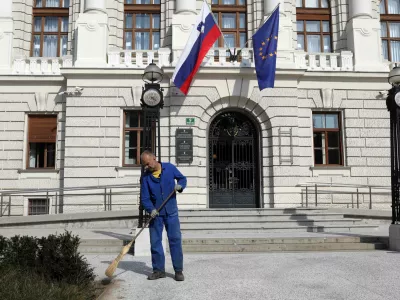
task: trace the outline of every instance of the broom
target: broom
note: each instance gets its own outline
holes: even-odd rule
[[[149,224],[152,220],[153,218],[152,216],[136,235],[132,240],[130,243],[123,247],[123,248],[120,253],[109,266],[105,272],[106,276],[111,277],[117,268],[118,264],[129,250],[135,240],[140,234]],[[173,190],[168,196],[157,210],[158,213],[165,205],[175,192],[175,190]]]

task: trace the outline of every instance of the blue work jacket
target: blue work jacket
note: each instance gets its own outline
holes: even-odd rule
[[[182,186],[182,190],[186,188],[187,180],[185,176],[171,163],[161,163],[162,172],[161,173],[160,178],[155,178],[151,172],[147,172],[143,175],[142,182],[142,186],[141,197],[143,206],[146,211],[150,213],[154,209],[159,209],[162,203],[175,188],[175,180],[177,180],[177,183]],[[178,210],[176,196],[176,194],[174,194],[169,200],[164,207],[159,213],[160,215],[171,214],[176,213]]]

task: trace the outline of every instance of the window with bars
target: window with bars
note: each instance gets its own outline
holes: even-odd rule
[[[311,53],[332,52],[331,31],[331,15],[328,0],[296,0],[297,30],[296,28],[297,36],[297,48]]]
[[[31,45],[31,56],[36,57],[59,57],[67,55],[68,32],[69,18],[69,12],[70,0],[34,0],[33,13],[32,38]]]
[[[129,167],[132,166],[140,166],[140,157],[141,153],[145,150],[144,145],[144,135],[145,125],[144,112],[139,110],[124,111],[124,145],[123,154],[124,152],[123,166]],[[156,133],[156,129],[155,124],[152,124],[150,128],[149,137],[151,141],[151,145],[153,152],[155,148]]]
[[[341,136],[341,130],[340,113],[332,113],[315,112],[313,115],[313,136],[314,158],[314,165],[343,165],[342,143]]]
[[[30,115],[28,118],[28,152],[27,168],[36,169],[44,169],[42,168],[54,169],[56,160],[56,149],[57,127],[57,115]]]
[[[382,52],[384,58],[390,61],[396,62],[400,62],[400,0],[381,0],[380,5],[381,30],[382,46]]]
[[[42,199],[36,198],[32,199],[28,199],[28,215],[42,215],[49,214],[49,199],[45,198]]]
[[[246,13],[247,9],[245,0],[212,0],[212,9],[214,16],[220,27],[222,32],[223,38],[221,36],[216,42],[213,47],[227,47],[232,48],[236,47],[243,48],[247,40],[247,26]]]
[[[127,50],[156,50],[160,48],[160,25],[161,7],[160,0],[125,0],[125,4],[124,9],[125,13],[124,24],[124,48]]]

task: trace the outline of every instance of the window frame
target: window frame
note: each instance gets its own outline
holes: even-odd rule
[[[51,206],[51,202],[49,198],[37,198],[33,197],[35,198],[30,198],[26,199],[28,200],[27,214],[28,216],[43,215],[49,215],[51,211],[50,206]],[[37,201],[39,200],[40,201],[47,201],[47,205],[43,205],[43,206],[46,210],[46,213],[41,213],[37,214],[37,213],[32,214],[32,208],[35,207],[32,202]],[[41,205],[37,205],[40,207],[41,207]]]
[[[153,33],[157,31],[160,35],[160,49],[161,47],[161,0],[159,4],[136,4],[136,0],[133,0],[134,4],[126,4],[127,0],[124,0],[124,10],[123,33],[123,49],[126,50],[126,32],[130,32],[132,35],[132,45],[131,50],[153,50]],[[135,33],[138,32],[149,32],[149,49],[136,49],[136,40]],[[149,14],[150,18],[150,28],[136,28],[136,14]],[[160,28],[157,29],[153,28],[153,15],[160,15]],[[126,28],[126,14],[132,14],[132,28]],[[152,3],[155,0],[151,0]]]
[[[69,7],[62,8],[63,0],[59,0],[60,7],[46,7],[46,0],[42,0],[44,5],[41,7],[36,7],[37,3],[37,0],[34,0],[33,4],[32,13],[32,28],[31,35],[30,56],[34,57],[34,35],[40,35],[40,52],[38,57],[43,57],[44,35],[57,35],[57,56],[54,57],[61,57],[60,51],[61,47],[62,36],[67,36],[67,52],[68,50],[68,41],[69,27],[66,32],[62,31],[62,18],[68,18],[68,28],[69,26]],[[45,24],[45,17],[58,17],[58,32],[44,32]],[[41,31],[35,31],[35,18],[41,17]]]
[[[312,118],[312,123],[313,135],[312,139],[313,153],[313,160],[314,166],[319,167],[325,167],[323,166],[333,167],[344,166],[344,162],[343,139],[343,135],[342,120],[341,116],[342,116],[341,112],[336,111],[332,112],[328,111],[312,111],[311,120]],[[315,152],[314,133],[325,133],[325,152],[326,162],[329,162],[329,149],[328,145],[329,141],[328,132],[338,132],[339,146],[339,156],[340,164],[331,164],[327,163],[323,164],[316,164]],[[338,128],[315,128],[313,122],[313,115],[336,115],[338,120]]]
[[[305,7],[305,1],[307,0],[302,0],[302,7],[296,7],[296,34],[301,33],[304,37],[304,51],[308,53],[308,35],[320,35],[320,53],[324,53],[324,41],[323,36],[330,36],[330,52],[334,51],[333,50],[332,25],[332,19],[330,3],[328,2],[328,8],[321,8],[322,0],[319,0],[319,8],[311,8]],[[320,25],[320,32],[308,32],[306,27],[307,21],[319,21]],[[329,21],[329,32],[323,32],[323,21]],[[298,20],[303,22],[303,31],[297,31],[297,24]]]
[[[42,115],[44,114],[28,114],[27,123],[28,121],[27,132],[27,141],[26,145],[27,149],[26,158],[26,170],[35,170],[39,171],[44,170],[56,170],[57,160],[57,144],[58,122],[58,115],[54,114]],[[30,135],[31,131],[30,124],[30,118],[33,117],[43,117],[48,118],[52,117],[56,119],[56,129],[55,138],[54,142],[33,142],[36,144],[46,144],[44,145],[54,144],[54,166],[50,167],[47,166],[47,161],[48,149],[49,148],[45,147],[44,154],[44,167],[30,167],[30,156],[31,148]],[[38,159],[38,155],[37,153],[37,157]]]
[[[217,43],[219,48],[225,48],[223,37],[224,33],[228,33],[230,34],[235,33],[235,47],[240,49],[240,34],[245,32],[245,42],[249,41],[248,40],[248,26],[247,5],[247,1],[245,0],[243,5],[239,5],[240,0],[236,0],[234,5],[222,4],[223,0],[219,0],[217,4],[211,4],[212,12],[223,35],[218,39]],[[222,15],[228,13],[236,15],[236,28],[222,28]],[[245,28],[240,28],[240,14],[244,14],[245,20],[244,19],[245,24]]]
[[[386,37],[381,36],[382,46],[383,47],[383,41],[387,41],[388,49],[388,61],[392,61],[392,54],[391,41],[396,41],[400,42],[400,37],[394,38],[393,39],[390,35],[390,28],[389,24],[392,23],[400,23],[400,14],[388,14],[388,1],[386,0],[382,0],[379,2],[385,1],[385,14],[380,14],[380,24],[385,23],[386,25]],[[383,49],[382,50],[382,56],[384,57]]]
[[[140,149],[142,148],[141,141],[141,136],[144,132],[144,128],[141,123],[141,114],[144,114],[144,111],[140,109],[124,109],[123,112],[123,121],[122,136],[123,140],[122,153],[122,167],[141,167],[140,158],[141,153]],[[127,132],[138,132],[137,137],[137,151],[136,158],[137,164],[127,164],[125,160],[126,158],[126,153],[125,136]],[[126,127],[127,113],[131,113],[135,111],[138,115],[138,127]],[[151,132],[151,151],[155,151],[156,135],[156,125],[154,121],[150,130]],[[143,115],[143,121],[145,121]]]

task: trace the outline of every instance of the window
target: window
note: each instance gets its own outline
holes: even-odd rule
[[[67,51],[69,14],[69,10],[70,0],[34,0],[31,51],[31,55],[34,57],[58,57],[67,55]]]
[[[160,23],[161,9],[160,0],[125,0],[124,40],[124,48],[127,50],[156,50],[160,48]]]
[[[56,148],[57,128],[57,115],[30,115],[28,118],[28,157],[27,168],[49,168],[54,169],[56,157],[55,152]]]
[[[44,198],[42,199],[28,199],[28,215],[42,215],[49,214],[49,199]]]
[[[332,52],[331,39],[331,15],[328,0],[296,0],[297,28],[297,48],[311,53]]]
[[[400,62],[400,0],[381,0],[380,4],[381,24],[382,49],[383,57],[388,60],[395,62]]]
[[[143,111],[135,110],[130,111],[125,111],[124,116],[124,155],[123,166],[140,166],[140,156],[143,151],[146,150],[144,146],[144,115]],[[149,136],[152,150],[156,149],[155,148],[155,124],[152,124],[150,129],[150,134]]]
[[[339,113],[321,113],[313,113],[313,129],[314,151],[314,161],[315,165],[343,165],[343,158],[342,151],[340,115]]]
[[[213,47],[224,47],[228,46],[230,48],[236,47],[243,48],[247,40],[247,33],[246,6],[246,0],[212,0],[212,9],[214,16],[218,23],[221,29],[223,36],[218,39]]]

